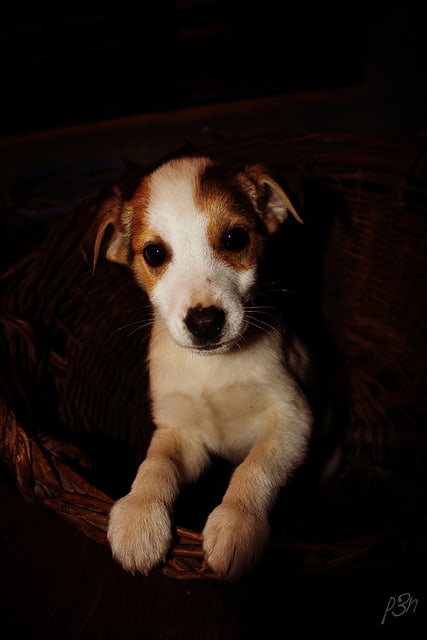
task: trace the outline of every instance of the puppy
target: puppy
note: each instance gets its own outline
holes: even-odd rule
[[[129,266],[138,285],[147,292],[153,311],[148,358],[152,414],[155,428],[146,457],[138,470],[129,494],[117,501],[110,512],[108,538],[114,558],[127,570],[147,574],[166,559],[172,540],[171,523],[174,503],[182,486],[193,482],[207,469],[212,453],[233,462],[235,469],[221,503],[209,515],[202,534],[205,563],[222,579],[235,580],[255,565],[269,540],[269,514],[278,493],[294,470],[304,461],[312,428],[312,412],[300,385],[309,363],[301,343],[288,343],[272,310],[260,302],[259,272],[266,242],[290,214],[302,222],[290,199],[261,164],[230,170],[207,157],[187,156],[167,160],[143,178],[127,201],[118,193],[100,209],[94,253],[96,263],[107,226],[114,225],[106,250],[106,259]]]

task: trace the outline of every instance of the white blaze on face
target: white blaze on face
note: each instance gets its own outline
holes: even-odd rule
[[[147,212],[147,223],[154,237],[161,238],[171,253],[168,265],[152,288],[150,295],[153,304],[161,315],[173,339],[182,346],[194,347],[194,339],[184,321],[190,309],[198,306],[205,307],[216,306],[225,312],[225,323],[219,342],[223,344],[235,342],[246,328],[244,304],[255,278],[255,264],[246,269],[237,269],[215,255],[210,239],[212,235],[212,221],[208,212],[197,209],[195,193],[200,174],[211,162],[201,157],[197,160],[183,159],[165,164],[152,174],[150,181],[150,199]]]

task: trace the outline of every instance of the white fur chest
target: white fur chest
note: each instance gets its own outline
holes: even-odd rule
[[[210,451],[235,461],[243,459],[254,444],[272,424],[276,425],[278,413],[286,413],[286,406],[294,403],[297,392],[294,381],[282,366],[280,347],[280,337],[273,334],[262,334],[253,342],[224,354],[202,355],[176,345],[170,338],[166,329],[158,321],[154,326],[150,348],[150,377],[153,417],[157,428],[183,429],[188,433],[194,430],[194,437],[201,439]]]

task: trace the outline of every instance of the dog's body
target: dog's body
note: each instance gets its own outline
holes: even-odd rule
[[[111,222],[115,228],[107,250],[107,259],[129,265],[138,284],[148,293],[154,313],[148,357],[153,421],[156,427],[145,460],[141,463],[129,494],[115,504],[110,515],[108,537],[114,557],[129,571],[147,573],[165,559],[172,542],[171,522],[173,505],[183,484],[195,481],[208,466],[212,453],[230,460],[236,467],[222,501],[208,517],[202,536],[206,563],[219,576],[232,580],[254,565],[269,539],[269,512],[287,478],[305,458],[312,425],[311,409],[297,381],[304,378],[308,360],[301,343],[282,345],[283,334],[272,310],[259,304],[259,267],[267,237],[276,230],[290,212],[299,218],[287,196],[261,165],[230,173],[206,157],[186,157],[169,160],[143,179],[131,198],[124,202],[119,194],[101,210],[95,250],[96,261],[104,231]]]

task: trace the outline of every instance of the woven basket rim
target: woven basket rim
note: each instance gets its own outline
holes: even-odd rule
[[[396,264],[413,279],[423,277],[427,210],[425,145],[355,137],[350,135],[312,134],[280,138],[260,138],[242,141],[218,151],[232,157],[241,155],[256,156],[262,144],[263,153],[279,171],[291,176],[297,175],[304,180],[316,178],[345,198],[350,222],[342,218],[334,231],[333,241],[342,247],[337,256],[350,249],[347,237],[358,237],[359,229],[365,229],[363,240],[367,247],[372,231],[371,253],[365,261],[376,268],[375,239],[384,227],[384,211],[391,212],[387,233],[382,233],[381,251],[393,253],[396,234],[403,234],[407,246],[401,248]],[[410,420],[407,428],[398,428],[393,419],[403,420],[418,398],[419,390],[411,389],[410,373],[403,354],[388,347],[398,343],[394,334],[401,326],[392,322],[386,330],[370,325],[363,313],[363,298],[373,294],[374,287],[378,292],[388,273],[370,275],[360,279],[364,287],[353,301],[348,297],[346,276],[351,277],[351,264],[361,270],[363,262],[353,246],[349,268],[342,267],[342,280],[327,293],[332,300],[329,322],[334,326],[334,312],[339,320],[346,359],[346,371],[352,385],[353,401],[358,408],[352,415],[353,425],[348,431],[347,441],[351,439],[352,464],[368,464],[365,454],[367,447],[381,458],[386,451],[403,449],[421,456],[427,452],[423,435]],[[8,390],[8,380],[2,379],[0,389],[0,458],[6,463],[25,499],[39,501],[99,543],[105,543],[108,514],[114,500],[75,469],[86,469],[90,464],[85,451],[68,441],[43,433],[35,434],[21,422]],[[44,251],[47,241],[6,272],[0,282],[5,295],[0,310],[0,324],[8,337],[12,331],[28,349],[26,365],[36,373],[38,364],[33,345],[41,319],[35,313],[27,317],[27,308],[19,315],[10,303],[11,296],[7,286],[38,263],[41,277],[53,278],[45,263]],[[176,538],[170,557],[160,570],[168,576],[186,579],[217,578],[203,564],[202,541],[200,532],[177,525]],[[405,297],[406,313],[417,313],[414,330],[409,322],[405,339],[413,351],[411,331],[415,331],[418,342],[423,339],[414,376],[423,373],[422,355],[425,350],[425,295],[416,300],[415,287]],[[319,555],[332,553],[338,567],[353,561],[346,542],[317,543]],[[359,558],[374,544],[381,545],[398,534],[394,530],[358,537]],[[314,543],[279,539],[274,540],[275,549],[310,555],[315,550]],[[387,305],[378,294],[376,315],[370,316],[373,322],[387,316]],[[370,415],[376,426],[371,432],[365,427],[363,411]],[[370,357],[374,380],[367,377],[360,363],[365,364]],[[67,228],[55,229],[61,243],[67,247]],[[54,363],[57,372],[68,365],[58,352]],[[325,268],[330,279],[337,265],[327,262]],[[384,356],[376,352],[376,339],[380,340]],[[53,306],[49,318],[43,322],[53,322],[55,310]],[[287,144],[287,154],[280,155],[282,144]],[[426,408],[417,408],[423,416]],[[373,211],[378,212],[378,221],[374,218]],[[403,309],[397,321],[402,322]]]

